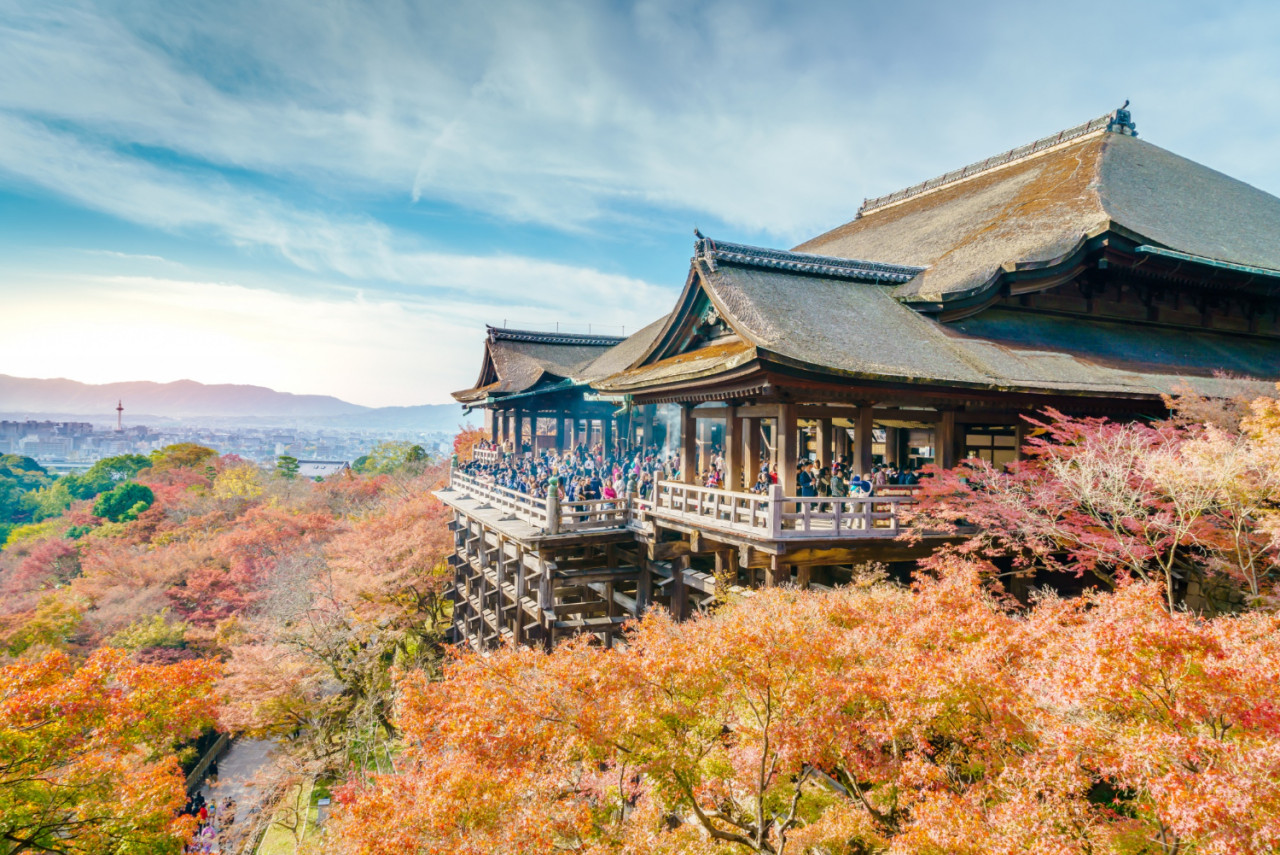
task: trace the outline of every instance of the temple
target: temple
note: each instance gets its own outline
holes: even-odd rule
[[[657,602],[682,617],[734,586],[837,584],[859,562],[908,560],[937,545],[929,536],[910,544],[899,539],[899,511],[911,501],[910,489],[882,489],[872,496],[814,498],[796,495],[798,462],[847,460],[856,473],[880,464],[951,466],[972,456],[1003,464],[1018,456],[1029,416],[1050,409],[1128,420],[1163,416],[1166,396],[1188,391],[1214,397],[1266,393],[1280,378],[1280,199],[1139,139],[1130,113],[1124,109],[862,205],[853,220],[787,251],[719,241],[698,234],[682,294],[666,314],[625,341],[490,329],[480,381],[456,398],[484,410],[498,456],[576,444],[586,435],[609,451],[658,444],[679,450],[679,478],[659,483],[653,497],[567,503],[502,490],[458,471],[440,497],[453,508],[456,542],[455,634],[478,648],[508,640],[549,645],[564,635],[593,631],[610,644],[626,620]],[[713,447],[723,455],[723,487],[706,488],[698,478]],[[778,481],[764,494],[748,492],[759,460],[774,461]]]

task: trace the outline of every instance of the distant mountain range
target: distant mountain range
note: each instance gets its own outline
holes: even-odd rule
[[[300,423],[355,429],[415,429],[427,431],[454,431],[464,421],[474,422],[476,417],[465,418],[460,406],[451,404],[374,408],[356,405],[331,396],[290,394],[259,386],[227,384],[208,385],[189,380],[162,383],[139,381],[91,385],[70,380],[22,378],[0,374],[0,417],[70,418],[99,422],[114,422],[117,401],[124,402],[126,421],[137,424],[148,420],[218,422],[270,425]]]

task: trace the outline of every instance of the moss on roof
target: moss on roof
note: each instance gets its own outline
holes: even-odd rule
[[[1000,272],[1019,264],[1053,261],[1070,254],[1085,238],[1118,228],[1170,249],[1234,263],[1267,268],[1280,268],[1280,199],[1131,135],[1097,131],[1061,146],[878,209],[796,247],[797,251],[921,266],[929,268],[897,289],[897,296],[909,302],[943,303],[973,296],[997,286]]]

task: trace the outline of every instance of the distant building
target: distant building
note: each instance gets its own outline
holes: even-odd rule
[[[299,460],[298,476],[307,479],[326,478],[349,469],[351,465],[346,461],[324,460]]]

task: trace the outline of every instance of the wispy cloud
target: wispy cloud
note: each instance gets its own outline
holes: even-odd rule
[[[846,221],[862,201],[1095,115],[1132,97],[1143,137],[1269,190],[1280,190],[1280,89],[1280,53],[1273,49],[1280,11],[1263,0],[1226,4],[1084,0],[1071,6],[992,0],[983,3],[713,2],[638,0],[628,3],[504,0],[475,4],[333,0],[135,0],[0,0],[0,186],[103,213],[197,247],[182,267],[159,267],[166,250],[141,241],[98,249],[122,278],[85,279],[71,266],[24,271],[0,259],[0,293],[32,322],[92,336],[93,320],[109,317],[137,333],[129,347],[144,348],[148,339],[118,308],[133,300],[162,322],[149,333],[157,350],[194,351],[164,365],[195,365],[197,354],[239,353],[294,391],[318,391],[363,364],[379,379],[350,381],[350,388],[401,387],[398,403],[414,403],[419,381],[432,399],[471,379],[483,322],[642,324],[666,311],[684,274],[677,256],[663,282],[628,273],[625,260],[574,264],[545,233],[643,251],[645,236],[693,224],[785,245]],[[487,247],[520,233],[522,253],[450,250],[453,224],[411,215],[423,209],[466,212],[491,227]],[[0,341],[0,359],[30,357],[10,338]]]
[[[411,247],[412,239],[364,215],[336,216],[301,209],[259,191],[239,187],[216,175],[184,175],[24,119],[0,115],[0,168],[87,207],[162,229],[214,231],[236,245],[273,249],[305,271],[325,275],[339,274],[356,281],[395,283],[426,292],[448,293],[460,301],[490,300],[510,307],[573,315],[576,307],[590,306],[594,312],[635,322],[661,313],[672,292],[634,278],[547,261],[513,256],[484,257],[424,251]]]
[[[376,194],[447,200],[509,219],[571,229],[629,219],[637,206],[700,213],[731,226],[795,238],[848,218],[861,199],[1099,113],[1124,97],[1136,98],[1141,123],[1164,117],[1162,130],[1229,160],[1246,154],[1225,134],[1205,135],[1192,119],[1235,115],[1266,123],[1263,140],[1280,134],[1273,87],[1240,85],[1238,81],[1273,79],[1280,66],[1272,39],[1277,12],[1267,4],[1081,3],[1070,10],[1011,3],[924,4],[892,14],[878,4],[679,3],[656,0],[617,5],[591,3],[367,4],[319,0],[241,3],[24,4],[11,0],[0,31],[0,108],[117,144],[156,147],[220,167],[299,177],[341,194]],[[1280,187],[1280,167],[1252,161],[1242,177]],[[1111,30],[1097,30],[1103,10]]]

